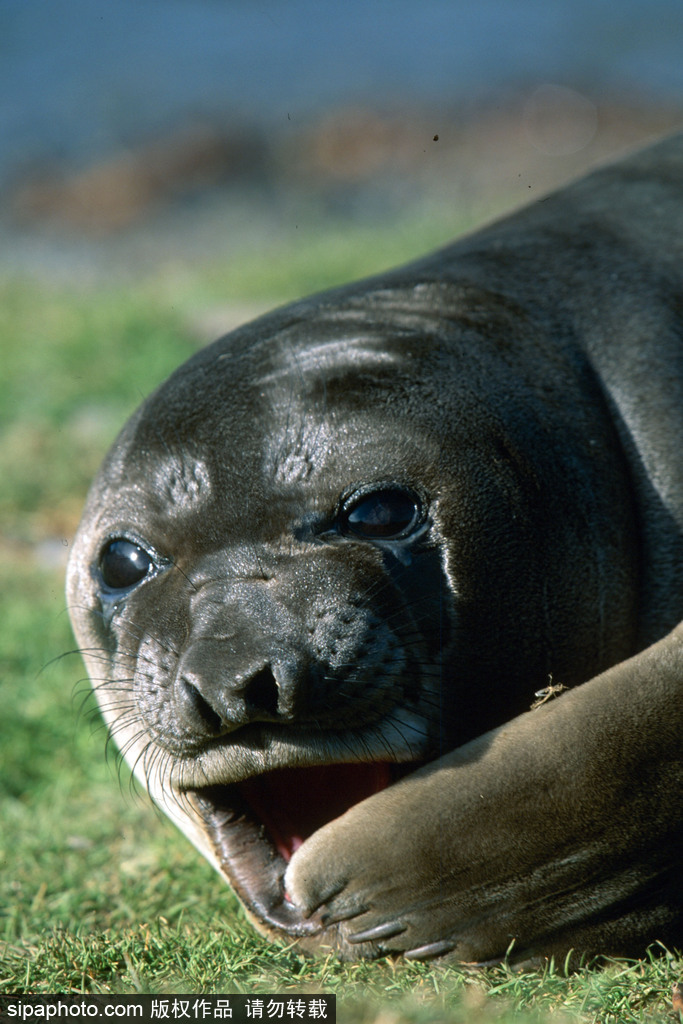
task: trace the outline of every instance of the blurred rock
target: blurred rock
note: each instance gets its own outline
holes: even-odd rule
[[[300,171],[323,180],[357,182],[389,173],[409,173],[422,169],[427,148],[440,140],[435,135],[434,116],[425,111],[410,110],[402,113],[392,112],[388,113],[361,107],[351,107],[334,111],[324,116],[305,133],[296,151],[295,164]],[[457,115],[452,119],[455,124],[461,119]],[[442,122],[443,118],[436,116],[436,123]]]
[[[237,178],[265,176],[268,161],[265,143],[257,133],[235,131],[223,134],[206,126],[192,126],[74,173],[46,171],[15,188],[9,199],[10,212],[18,222],[55,221],[71,229],[97,234],[125,229],[146,216],[157,205]]]
[[[548,81],[479,104],[419,107],[344,106],[299,122],[287,121],[274,133],[200,125],[184,128],[89,167],[28,177],[0,199],[0,227],[7,241],[0,253],[0,270],[24,268],[50,278],[93,283],[105,276],[134,277],[159,267],[237,258],[247,248],[260,250],[292,237],[301,225],[320,233],[356,224],[366,228],[390,224],[443,223],[446,242],[450,226],[453,235],[540,196],[590,168],[682,125],[683,108],[595,95]],[[236,324],[229,310],[224,326],[196,327],[202,341]]]

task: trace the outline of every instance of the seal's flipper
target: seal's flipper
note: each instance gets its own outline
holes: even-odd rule
[[[337,934],[334,941],[344,948],[361,945],[366,956],[398,951],[419,959],[449,954],[467,962],[502,958],[514,938],[514,959],[565,954],[568,949],[597,954],[609,949],[624,955],[638,954],[656,936],[673,946],[683,933],[682,881],[683,835],[677,805],[683,783],[683,626],[657,644],[561,697],[468,744],[354,808],[313,835],[294,855],[285,878],[290,898],[306,914],[314,913]]]

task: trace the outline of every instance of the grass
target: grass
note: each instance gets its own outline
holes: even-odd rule
[[[196,312],[214,304],[278,302],[395,263],[442,240],[443,225],[433,224],[419,232],[397,227],[375,237],[355,229],[333,240],[306,238],[226,265],[163,273],[126,288],[100,286],[91,291],[60,289],[26,280],[0,283],[0,345],[3,371],[0,380],[0,697],[2,742],[0,748],[0,992],[337,992],[340,1021],[362,1024],[422,1024],[565,1020],[612,1022],[674,1021],[670,987],[683,976],[682,959],[658,949],[641,961],[586,968],[568,976],[561,963],[515,973],[504,965],[486,970],[390,962],[342,964],[333,959],[307,960],[291,948],[274,945],[255,935],[231,893],[166,820],[152,810],[112,752],[104,758],[105,739],[73,641],[65,609],[62,562],[91,476],[121,423],[145,394],[198,346],[188,326]]]

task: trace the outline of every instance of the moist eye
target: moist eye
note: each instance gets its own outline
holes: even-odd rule
[[[407,537],[420,522],[420,509],[418,501],[412,493],[400,488],[383,488],[351,499],[342,512],[341,521],[342,531],[346,534],[369,540],[389,540]]]
[[[113,590],[125,590],[137,584],[148,575],[153,565],[152,557],[138,544],[123,538],[117,538],[108,542],[103,549],[99,561],[99,569],[104,585]]]

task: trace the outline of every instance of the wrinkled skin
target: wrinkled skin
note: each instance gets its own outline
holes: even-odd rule
[[[649,943],[682,941],[683,582],[683,136],[628,159],[411,266],[277,310],[198,353],[151,396],[123,429],[93,485],[69,564],[68,597],[74,628],[111,733],[152,796],[236,890],[257,927],[314,951],[331,947],[346,957],[397,953],[481,962],[502,958],[512,942],[519,958],[577,951],[636,954]],[[531,711],[535,694],[553,685],[553,697]]]

